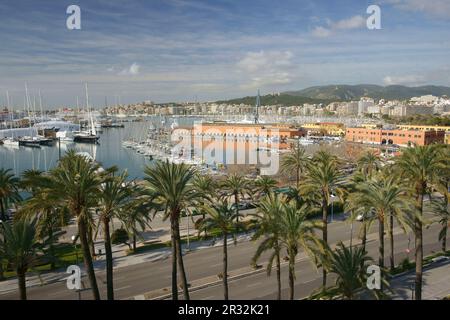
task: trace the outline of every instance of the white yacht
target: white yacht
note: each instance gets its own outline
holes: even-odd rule
[[[92,115],[92,113],[89,106],[89,102],[88,89],[87,82],[85,85],[87,110],[88,110],[90,126],[90,130],[88,131],[84,131],[74,132],[74,142],[87,143],[97,143],[99,139],[94,122]]]

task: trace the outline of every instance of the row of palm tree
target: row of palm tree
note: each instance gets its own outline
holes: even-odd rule
[[[379,237],[379,265],[384,271],[385,241],[385,229],[389,230],[390,268],[395,268],[393,230],[395,221],[406,231],[413,230],[416,241],[416,299],[421,299],[423,250],[422,245],[422,230],[424,222],[424,198],[437,190],[442,197],[436,197],[428,208],[440,216],[442,249],[446,250],[446,235],[448,224],[449,149],[434,145],[407,149],[392,163],[383,163],[375,153],[369,151],[357,160],[355,173],[345,175],[343,160],[325,151],[320,151],[309,158],[301,147],[294,148],[282,161],[282,169],[286,172],[296,172],[295,186],[289,189],[287,196],[275,193],[277,181],[270,177],[260,177],[253,182],[240,175],[234,174],[219,182],[208,176],[199,175],[193,166],[160,162],[145,169],[145,180],[141,183],[128,180],[126,173],[119,173],[116,167],[102,169],[100,165],[70,151],[61,159],[56,167],[48,172],[27,171],[20,181],[7,170],[0,171],[0,208],[3,219],[7,207],[21,201],[19,190],[26,190],[32,195],[20,205],[20,213],[16,220],[32,229],[33,246],[42,247],[54,243],[53,229],[68,223],[68,218],[75,218],[86,270],[94,299],[100,298],[93,262],[93,233],[102,229],[105,243],[107,283],[107,299],[114,299],[113,278],[113,262],[110,232],[110,225],[113,219],[118,219],[133,237],[133,249],[136,249],[136,237],[157,212],[163,212],[163,220],[170,220],[172,260],[172,297],[175,301],[179,297],[178,275],[180,276],[183,298],[189,299],[189,285],[183,259],[183,251],[180,230],[180,219],[183,212],[189,212],[194,208],[203,215],[196,223],[199,232],[213,232],[219,230],[223,238],[223,264],[222,277],[224,289],[224,298],[228,300],[228,237],[241,230],[239,205],[243,197],[249,195],[257,206],[254,239],[260,241],[251,263],[255,264],[264,252],[271,251],[267,267],[269,275],[275,263],[277,278],[277,297],[281,299],[281,257],[285,252],[288,263],[289,297],[294,299],[295,259],[302,249],[323,271],[323,291],[327,290],[327,272],[338,274],[336,286],[344,297],[353,298],[353,292],[348,292],[348,287],[356,289],[363,279],[362,270],[367,259],[366,240],[368,231],[373,221],[378,221]],[[342,244],[332,251],[328,242],[329,209],[334,196],[339,196],[352,221],[359,215],[363,215],[361,246],[348,248]],[[10,228],[3,222],[1,254],[6,259],[12,258],[7,249],[14,244],[13,237],[16,226],[15,221]],[[24,273],[32,266],[31,262],[17,270],[20,288],[24,290]],[[362,275],[352,282],[344,281],[347,272],[356,272]],[[311,220],[310,215],[320,209],[322,221]],[[316,230],[322,230],[321,240],[316,234]]]

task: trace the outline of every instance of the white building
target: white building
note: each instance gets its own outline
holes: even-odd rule
[[[360,116],[367,112],[368,108],[374,106],[375,104],[373,99],[369,98],[361,98],[361,99],[358,103],[358,115]]]

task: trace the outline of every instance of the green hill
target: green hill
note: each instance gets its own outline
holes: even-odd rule
[[[327,104],[332,102],[358,100],[362,97],[370,97],[376,100],[382,99],[393,100],[407,100],[411,98],[425,95],[444,96],[450,96],[450,87],[438,86],[431,86],[409,87],[398,85],[384,86],[365,84],[360,85],[334,85],[310,87],[302,90],[284,92],[279,95],[271,95],[261,96],[261,105],[277,105],[292,106],[306,104],[304,103],[317,104],[322,103]],[[256,101],[256,96],[249,96],[245,97],[228,100],[216,101],[219,103],[254,105]]]

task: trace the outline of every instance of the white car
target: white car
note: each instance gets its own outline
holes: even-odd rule
[[[374,217],[374,213],[373,212],[369,212],[364,214],[360,214],[356,217],[356,221],[362,222],[365,219],[369,219],[373,217]]]

